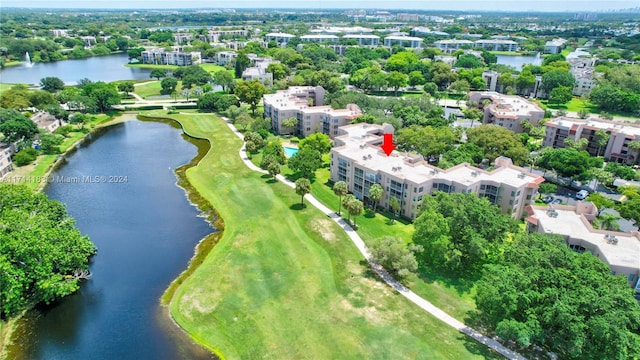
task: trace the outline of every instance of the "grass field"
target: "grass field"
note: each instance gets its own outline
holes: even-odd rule
[[[171,115],[182,123],[185,132],[193,136],[210,140],[212,148],[197,166],[186,171],[189,181],[219,212],[225,224],[224,235],[200,267],[177,291],[169,309],[173,317],[193,338],[227,359],[255,358],[299,359],[362,358],[460,359],[499,358],[482,345],[448,327],[416,307],[372,275],[362,257],[338,226],[314,208],[299,206],[300,197],[291,189],[245,167],[237,154],[242,142],[232,134],[221,120],[209,115]],[[160,110],[144,114],[166,116]]]
[[[150,96],[157,96],[161,95],[160,90],[161,92],[161,81],[153,80],[141,85],[134,87],[134,92],[143,98],[146,98]],[[178,94],[178,98],[182,98],[181,93],[182,89],[182,85],[181,81],[178,81],[178,85],[176,86],[176,90]]]
[[[412,290],[459,320],[464,321],[471,311],[476,309],[474,298],[475,288],[472,281],[455,279],[433,272],[428,269],[421,269],[419,274],[408,277],[408,285]],[[391,222],[392,214],[382,213],[378,207],[378,212],[374,213],[369,210],[357,218],[358,233],[368,245],[375,239],[385,236],[401,237],[406,243],[410,243],[414,228],[412,224],[401,219]],[[338,210],[339,198],[333,193],[332,186],[329,182],[330,176],[330,171],[328,166],[329,158],[324,156],[324,166],[316,171],[315,176],[312,180],[312,195],[334,211]],[[297,178],[290,169],[285,165],[281,169],[281,174],[293,181]],[[251,160],[258,167],[262,159],[262,153],[253,154]]]
[[[15,84],[0,83],[0,94],[1,94],[5,91],[10,90]]]

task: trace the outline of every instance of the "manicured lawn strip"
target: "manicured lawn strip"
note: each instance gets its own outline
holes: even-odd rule
[[[4,92],[5,91],[10,90],[16,84],[0,83],[0,94]]]
[[[226,68],[222,66],[210,63],[207,63],[203,64],[198,65],[203,68],[205,70],[211,73],[215,73],[219,71],[226,70]]]
[[[193,338],[226,358],[297,358],[384,358],[467,359],[487,356],[497,358],[486,349],[425,313],[373,277],[356,249],[338,226],[312,207],[299,208],[300,199],[293,190],[246,168],[237,154],[242,143],[228,129],[222,121],[210,115],[170,115],[182,123],[187,134],[211,140],[212,149],[197,166],[187,170],[187,178],[218,211],[225,224],[224,236],[200,267],[177,291],[170,308],[173,317]],[[160,110],[144,114],[167,117]]]

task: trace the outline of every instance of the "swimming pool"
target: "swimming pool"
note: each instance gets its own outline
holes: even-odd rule
[[[292,157],[294,155],[298,152],[299,149],[297,148],[284,146],[283,149],[284,147],[285,156],[288,158]]]

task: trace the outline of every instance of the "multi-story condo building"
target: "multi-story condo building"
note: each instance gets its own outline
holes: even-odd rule
[[[215,55],[215,60],[218,65],[224,66],[229,63],[234,61],[237,57],[237,53],[233,51],[220,51],[222,52],[217,52]]]
[[[391,35],[384,38],[383,42],[384,46],[390,47],[395,46],[400,46],[408,48],[421,48],[424,39],[418,37],[404,36]]]
[[[275,41],[278,45],[283,46],[284,46],[290,41],[295,38],[296,38],[296,36],[291,34],[285,33],[269,33],[265,35],[265,40],[267,43],[271,41]]]
[[[567,42],[567,40],[559,38],[557,38],[552,40],[545,43],[544,51],[545,53],[556,54],[560,53],[564,47]]]
[[[584,58],[574,57],[567,59],[571,66],[570,71],[576,80],[576,84],[573,89],[573,95],[580,96],[589,93],[593,87],[597,85],[595,70],[595,66],[596,58]]]
[[[515,218],[524,216],[526,206],[533,204],[539,186],[544,180],[541,176],[535,175],[520,167],[514,166],[509,158],[501,157],[495,160],[495,170],[487,171],[465,163],[445,170],[435,167],[426,162],[421,155],[401,153],[394,150],[389,157],[382,151],[383,133],[393,133],[393,126],[386,124],[384,126],[362,123],[343,126],[339,130],[339,136],[335,138],[334,147],[331,151],[331,181],[346,181],[349,189],[357,198],[367,202],[371,185],[378,183],[382,185],[384,193],[379,205],[389,209],[389,200],[393,197],[397,198],[401,205],[401,213],[404,217],[415,219],[423,197],[438,191],[464,193],[474,193],[486,198],[492,203],[500,207],[503,212]]]
[[[593,156],[602,156],[610,161],[631,164],[640,163],[640,154],[636,151],[629,149],[628,145],[633,141],[640,141],[640,125],[634,124],[623,124],[595,118],[586,119],[586,120],[564,117],[559,117],[545,123],[545,137],[543,140],[543,146],[557,148],[561,148],[565,147],[564,142],[566,138],[570,138],[576,141],[583,138],[588,140],[588,144],[586,150]],[[598,146],[596,132],[602,130],[609,134],[609,139],[607,144],[603,147]]]
[[[55,37],[68,37],[68,34],[69,30],[65,29],[52,29],[54,30],[50,30],[51,34]]]
[[[309,30],[312,33],[337,34],[359,34],[372,33],[374,29],[358,26],[354,26],[352,27],[323,27]]]
[[[308,42],[319,43],[328,42],[335,43],[339,42],[339,37],[335,35],[329,34],[317,34],[313,35],[304,35],[299,38],[303,42]]]
[[[11,157],[13,153],[13,146],[9,144],[0,143],[0,180],[6,175],[13,170],[12,162]]]
[[[380,44],[380,37],[376,35],[368,34],[348,34],[350,35],[345,35],[341,38],[346,39],[352,39],[358,41],[359,45],[366,46],[376,46]]]
[[[189,33],[175,33],[173,36],[177,44],[186,44],[191,40],[193,39],[194,35],[195,34]]]
[[[474,47],[478,47],[483,48],[490,51],[503,51],[516,52],[518,48],[518,43],[514,41],[510,40],[492,39],[487,39],[483,40],[478,40],[474,42]]]
[[[396,19],[399,21],[411,21],[415,22],[419,21],[420,17],[420,15],[419,14],[411,13],[400,13],[396,15]]]
[[[523,131],[522,127],[520,123],[525,120],[529,121],[532,125],[537,126],[538,122],[544,117],[544,111],[536,104],[528,101],[521,97],[517,96],[503,95],[496,92],[487,91],[485,92],[471,92],[468,100],[482,106],[486,99],[491,102],[484,106],[483,124],[491,124],[501,126],[518,133]]]
[[[557,234],[562,236],[569,247],[573,250],[580,253],[588,251],[608,265],[613,275],[624,276],[630,285],[636,289],[636,294],[640,296],[640,234],[636,231],[630,233],[609,231],[594,229],[591,224],[598,213],[597,209],[591,202],[578,202],[576,206],[553,205],[549,207],[535,206],[528,206],[526,210],[529,216],[526,218],[528,231],[546,234]]]
[[[275,61],[271,58],[264,58],[260,57],[255,54],[248,54],[249,59],[252,66],[245,69],[242,74],[242,79],[246,81],[253,80],[258,80],[265,85],[269,85],[273,84],[273,74],[266,71],[270,63],[280,63],[279,61]]]
[[[317,132],[323,133],[332,138],[338,135],[338,128],[350,123],[354,119],[362,114],[361,108],[354,104],[348,104],[346,109],[334,109],[329,106],[323,106],[325,91],[322,87],[298,86],[279,91],[274,94],[268,94],[263,96],[264,110],[264,116],[271,119],[273,131],[277,133],[289,133],[293,130],[296,136],[304,137]],[[281,122],[292,117],[298,120],[297,126],[293,129],[284,127]]]
[[[57,119],[56,117],[44,111],[42,111],[37,113],[30,118],[34,122],[35,122],[38,128],[46,131],[52,133],[61,126],[63,125],[62,121]]]
[[[200,53],[196,52],[167,51],[163,49],[157,49],[153,50],[149,50],[141,52],[142,62],[145,64],[155,64],[168,65],[187,66],[201,63],[200,62]]]
[[[450,40],[443,40],[435,41],[434,44],[436,47],[445,53],[450,53],[455,51],[464,47],[473,47],[474,43],[469,40],[462,40],[452,39]]]

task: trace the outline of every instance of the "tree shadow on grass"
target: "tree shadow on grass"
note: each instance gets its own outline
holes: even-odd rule
[[[469,352],[473,354],[482,356],[486,359],[504,359],[504,357],[484,344],[481,343],[471,337],[464,334],[460,333],[458,340],[462,341],[465,347]]]
[[[294,205],[293,203],[290,207],[291,210],[302,210],[306,208],[307,207],[306,204],[296,203]]]
[[[430,268],[426,265],[420,265],[417,274],[417,276],[425,282],[430,284],[436,281],[446,287],[452,287],[460,293],[468,293],[479,279],[479,275],[475,274],[466,274],[462,276],[458,274],[450,273],[445,273],[441,271]]]

